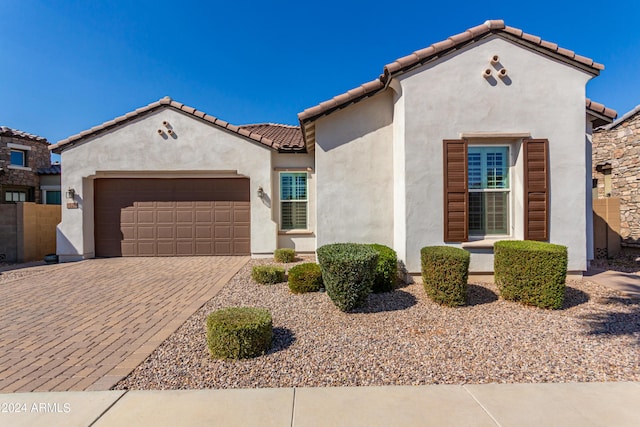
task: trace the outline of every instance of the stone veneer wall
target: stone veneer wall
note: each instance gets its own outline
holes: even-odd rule
[[[607,162],[611,163],[611,197],[620,197],[620,233],[625,245],[640,246],[640,195],[639,191],[640,185],[640,111],[609,130],[600,129],[593,132],[593,178],[597,179],[597,198],[606,198],[604,187],[604,174],[596,170],[596,166]]]
[[[40,168],[46,168],[51,164],[50,159],[50,155],[47,143],[26,139],[2,135],[0,138],[0,168],[4,169],[0,174],[0,187],[10,186],[23,187],[32,187],[34,192],[34,201],[41,204],[41,196],[39,186],[39,177],[36,172]],[[27,166],[32,170],[10,169],[10,153],[11,149],[6,145],[9,143],[18,144],[31,147],[27,154]],[[0,204],[4,201],[0,199]],[[0,197],[4,197],[1,193]]]

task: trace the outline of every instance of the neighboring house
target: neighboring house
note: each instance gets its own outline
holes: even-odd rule
[[[537,239],[565,245],[569,248],[569,271],[585,271],[592,256],[590,138],[592,123],[611,122],[611,112],[585,98],[585,84],[605,67],[598,63],[497,21],[489,21],[385,66],[381,77],[299,114],[300,128],[273,124],[234,126],[167,98],[66,139],[50,148],[61,155],[65,170],[62,186],[76,192],[72,200],[67,200],[58,230],[58,253],[63,261],[98,256],[142,255],[269,254],[279,247],[293,247],[299,252],[311,252],[323,244],[347,241],[384,244],[394,248],[410,273],[419,273],[421,246],[449,244],[470,250],[472,272],[493,271],[493,242],[502,239]]]
[[[53,203],[56,199],[53,192],[57,191],[60,195],[60,165],[51,165],[48,147],[49,143],[45,138],[3,126],[0,129],[0,203],[22,202]],[[46,174],[48,179],[42,179],[42,174]],[[47,185],[43,190],[42,184]]]
[[[593,170],[594,198],[616,197],[620,199],[620,232],[623,245],[640,247],[640,105],[612,123],[601,127],[595,130],[593,136]]]

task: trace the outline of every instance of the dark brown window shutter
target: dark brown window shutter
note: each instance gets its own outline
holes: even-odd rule
[[[524,153],[524,195],[525,199],[524,208],[525,222],[524,237],[526,240],[549,241],[549,180],[548,139],[526,139],[523,141]]]
[[[468,189],[467,166],[467,140],[444,140],[443,148],[444,156],[444,242],[464,242],[468,240]]]

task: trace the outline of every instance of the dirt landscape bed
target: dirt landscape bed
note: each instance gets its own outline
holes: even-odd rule
[[[252,259],[219,293],[196,313],[126,378],[115,389],[167,389],[344,386],[540,382],[640,381],[640,300],[631,298],[585,280],[569,281],[564,309],[552,311],[529,307],[499,299],[495,285],[488,283],[476,283],[469,286],[468,305],[460,308],[441,307],[428,299],[421,284],[410,284],[390,293],[370,295],[366,308],[354,313],[341,313],[325,293],[291,294],[286,283],[260,286],[251,280],[251,266],[271,262]],[[272,349],[265,355],[254,359],[237,361],[218,361],[210,358],[206,344],[205,318],[212,310],[228,306],[252,306],[269,308],[273,316],[274,336]]]

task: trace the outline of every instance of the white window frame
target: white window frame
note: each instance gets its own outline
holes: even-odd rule
[[[8,202],[26,202],[28,198],[28,192],[25,190],[6,190],[4,196],[5,200],[3,201]],[[24,195],[24,200],[13,200],[13,195],[15,194]],[[11,194],[12,196],[12,200],[7,200],[7,196]]]
[[[468,143],[468,150],[471,148],[507,148],[507,154],[508,180],[509,184],[508,189],[474,189],[468,188],[467,193],[475,192],[482,193],[496,192],[503,193],[507,193],[507,234],[472,234],[469,226],[469,240],[477,240],[501,238],[512,238],[514,229],[514,217],[513,213],[514,207],[514,173],[515,165],[514,156],[515,152],[514,145],[507,143]],[[468,156],[467,154],[467,172],[469,171]]]
[[[309,214],[310,216],[309,207],[309,173],[305,170],[287,170],[285,171],[279,171],[278,176],[278,180],[279,222],[279,231],[284,233],[293,232],[305,232],[309,230]],[[282,200],[282,176],[285,174],[304,174],[305,178],[306,192],[305,190],[306,198],[303,200]],[[305,228],[282,228],[283,220],[283,208],[282,210],[283,203],[306,203],[306,209]]]
[[[31,168],[28,165],[28,157],[27,152],[31,151],[32,147],[26,145],[11,143],[7,143],[7,146],[10,150],[9,164],[7,165],[8,169],[29,170],[30,172]],[[18,165],[11,163],[11,152],[15,152],[21,152],[23,156],[23,165]]]
[[[48,204],[46,203],[47,197],[47,192],[52,191],[56,191],[61,192],[61,187],[56,185],[44,185],[40,187],[41,191],[41,194],[42,204]],[[61,205],[63,200],[63,195],[61,193]]]

